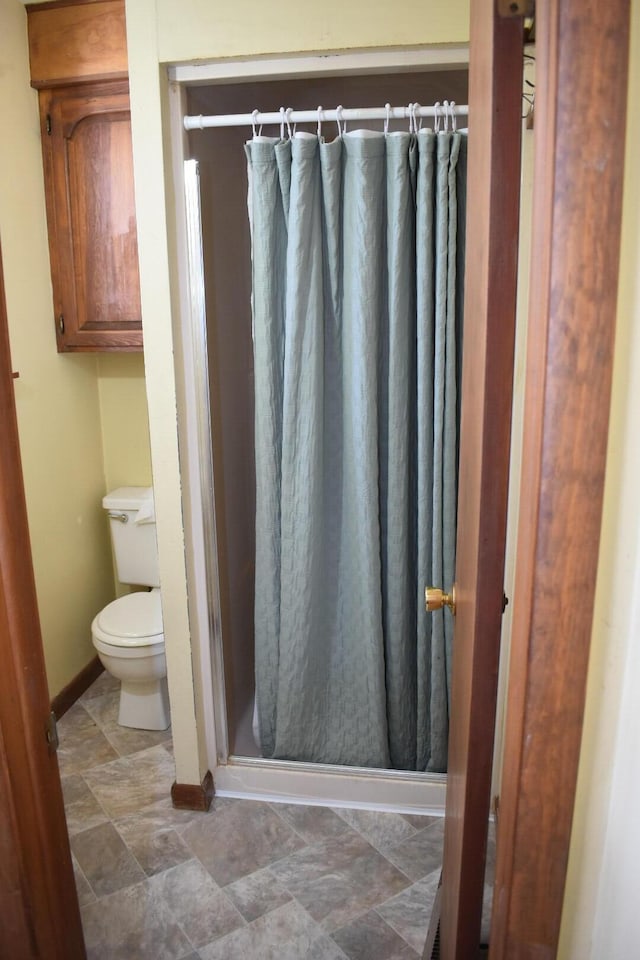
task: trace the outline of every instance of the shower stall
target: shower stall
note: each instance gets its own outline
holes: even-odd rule
[[[187,131],[173,168],[178,186],[184,185],[187,211],[192,357],[198,411],[201,476],[211,623],[212,699],[210,722],[215,725],[218,761],[215,779],[219,794],[260,796],[424,811],[443,809],[445,778],[443,772],[394,768],[390,762],[377,767],[284,757],[263,757],[256,712],[255,605],[256,516],[255,359],[252,326],[252,247],[247,202],[248,188],[244,144],[252,137],[251,127],[224,127],[219,129]],[[398,72],[368,72],[364,61],[359,69],[343,75],[323,75],[231,82],[192,82],[175,67],[178,94],[172,108],[174,115],[251,114],[254,109],[277,110],[281,103],[296,109],[342,103],[348,107],[445,101],[467,102],[467,69],[425,69],[418,64]],[[322,135],[329,142],[339,132],[332,123],[323,123]],[[357,123],[380,132],[383,122]],[[391,130],[408,130],[405,122],[391,125]],[[278,129],[263,129],[263,135],[279,136]],[[316,123],[299,129],[316,133]]]

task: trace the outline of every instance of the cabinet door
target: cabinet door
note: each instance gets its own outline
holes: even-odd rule
[[[128,86],[125,81],[45,90],[40,95],[45,181],[57,343],[59,351],[138,350],[142,348],[142,335]]]

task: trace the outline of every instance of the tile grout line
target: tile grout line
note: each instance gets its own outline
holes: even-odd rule
[[[345,834],[351,832],[361,838],[373,851],[377,853],[392,867],[403,875],[410,886],[418,881],[410,877],[406,871],[389,859],[387,855],[379,848],[374,845],[369,838],[362,833],[358,828],[353,826],[341,817],[347,828]],[[305,844],[304,849],[315,846],[328,840],[339,840],[343,834],[334,837],[330,837],[312,842],[308,842],[305,837],[283,817],[279,818],[296,833]],[[270,869],[270,867],[302,851],[299,849],[292,854],[288,854],[271,862],[265,869]],[[414,831],[414,835],[409,835],[405,840],[412,840],[421,831]],[[292,897],[292,892],[285,887]],[[269,806],[276,806],[270,803]],[[327,808],[334,812],[332,808]]]
[[[420,956],[406,938],[390,922],[380,915],[378,911],[378,907],[382,906],[395,897],[390,897],[387,901],[372,907],[366,909],[334,931],[329,935],[333,940],[335,934],[344,929],[356,923],[364,918],[369,913],[375,913],[378,918],[387,926],[416,954],[416,959]],[[339,944],[336,945],[341,949]],[[400,895],[396,893],[394,896]]]
[[[134,810],[114,816],[110,815],[93,791],[87,779],[93,772],[103,770],[116,761],[124,761],[133,767],[138,756],[148,751],[163,748],[171,758],[171,752],[165,749],[170,740],[161,741],[126,754],[121,753],[117,746],[111,741],[107,732],[108,727],[102,725],[93,715],[83,702],[79,701],[82,712],[105,739],[116,756],[109,760],[91,767],[70,772],[67,776],[77,774],[95,803],[97,809],[105,818],[104,822],[111,825],[127,853],[142,874],[141,878],[99,898],[80,864],[76,859],[76,868],[84,879],[96,903],[104,904],[109,898],[138,886],[153,889],[155,878],[160,878],[190,863],[197,863],[206,873],[214,887],[222,897],[224,902],[233,912],[239,923],[238,927],[209,941],[200,948],[195,946],[184,925],[185,919],[181,920],[162,893],[162,885],[158,891],[160,895],[159,900],[167,910],[174,924],[191,947],[191,952],[200,957],[199,950],[217,942],[238,931],[250,928],[260,920],[281,907],[286,906],[287,902],[292,903],[308,917],[320,939],[325,939],[347,960],[347,955],[333,937],[341,930],[358,922],[368,913],[372,913],[401,939],[417,957],[415,948],[395,925],[379,913],[384,906],[410,889],[424,877],[413,879],[406,871],[391,860],[388,855],[389,845],[376,843],[357,826],[349,822],[346,816],[350,811],[342,815],[340,808],[325,807],[342,822],[344,829],[336,835],[320,836],[311,836],[313,831],[309,829],[303,833],[304,827],[294,825],[281,810],[283,805],[267,801],[262,801],[288,830],[292,838],[296,838],[302,844],[298,849],[276,857],[264,866],[254,869],[222,886],[217,881],[191,846],[184,841],[183,835],[193,821],[171,820],[166,813],[161,800],[155,799]],[[360,856],[375,854],[406,880],[406,886],[378,903],[357,910],[356,914],[332,931],[323,927],[321,920],[316,920],[292,890],[288,883],[274,873],[273,868],[290,858],[305,853],[315,862],[314,849],[328,842],[340,843],[350,836],[359,838],[367,849]],[[154,873],[148,873],[116,824],[118,819],[143,817],[145,813],[155,814],[158,806],[157,817],[161,825],[157,830],[159,834],[173,832],[186,846],[186,850],[190,855],[189,859],[171,864],[165,868]],[[245,880],[262,871],[280,885],[290,900],[282,904],[267,908],[251,920],[247,920],[226,891],[235,883]],[[433,831],[437,826],[437,821],[422,827],[415,826],[399,814],[393,816],[400,816],[410,831],[407,836],[393,842],[393,848],[405,842],[409,844],[422,834]],[[346,869],[344,864],[335,870],[327,869],[327,875]],[[86,829],[77,831],[74,837],[94,828],[88,826]],[[105,698],[111,695],[111,691],[97,695]],[[89,703],[98,697],[88,697]],[[130,835],[134,837],[134,824],[132,824],[132,831]],[[191,955],[184,953],[184,960]],[[243,802],[232,800],[231,804]],[[215,817],[215,806],[211,812]],[[389,891],[383,889],[382,896]],[[105,824],[97,824],[93,827],[103,826]],[[152,834],[156,832],[155,828],[151,828]],[[354,856],[352,860],[357,860],[358,856]],[[299,884],[294,885],[300,890]]]
[[[359,830],[353,828],[341,818],[346,827],[343,833],[333,836],[328,836],[311,840],[304,836],[302,832],[291,823],[277,808],[278,806],[283,807],[289,805],[282,803],[276,803],[272,801],[266,801],[267,804],[285,825],[301,839],[306,847],[308,847],[331,840],[339,840],[342,836],[350,831],[359,835],[366,840],[362,835]],[[335,813],[334,809],[327,807],[319,807],[319,809],[327,809]],[[294,806],[305,806],[307,805],[294,804]],[[284,859],[292,854],[289,854],[284,857],[278,859]],[[265,801],[255,801],[259,803]],[[274,863],[280,861],[273,861]]]
[[[100,899],[96,893],[87,876],[79,862],[72,852],[72,860],[74,864],[76,869],[80,872],[82,876],[94,897],[95,900],[89,902],[96,902]],[[82,908],[79,903],[80,910]]]
[[[403,934],[393,923],[382,916],[379,912],[378,907],[373,908],[373,910],[380,919],[385,923],[415,952],[415,949]],[[428,930],[425,929],[425,943]],[[381,904],[377,906],[382,906],[385,904]],[[419,957],[420,953],[415,955]]]
[[[336,929],[339,929],[355,922],[356,919],[363,917],[367,913],[373,911],[377,912],[377,908],[381,906],[400,895],[414,885],[417,881],[412,880],[408,875],[394,864],[387,860],[381,852],[374,847],[366,837],[362,836],[358,830],[348,825],[351,832],[359,836],[371,849],[374,852],[385,859],[389,865],[402,874],[407,881],[407,885],[389,897],[379,903],[371,905]],[[261,869],[267,870],[271,874],[275,881],[279,883],[293,900],[310,916],[312,920],[320,926],[324,931],[327,936],[333,939],[333,933],[338,931],[329,931],[322,927],[320,923],[314,919],[307,909],[284,879],[282,879],[272,872],[271,867],[291,856],[303,851],[299,850],[282,858],[272,861],[272,863]],[[403,935],[378,914],[382,922],[385,923],[398,934],[405,943],[408,943]],[[316,844],[307,844],[305,850]],[[332,872],[341,872],[338,868],[337,870]],[[339,837],[330,839],[341,839]],[[318,841],[319,844],[324,841]],[[408,944],[412,950],[411,944]]]
[[[91,789],[90,785],[86,781],[82,773],[79,774],[79,775],[85,785],[91,796],[107,820],[111,820],[109,815],[99,800],[95,795]],[[79,833],[84,831],[78,831]]]

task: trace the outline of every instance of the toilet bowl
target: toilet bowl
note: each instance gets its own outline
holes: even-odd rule
[[[91,626],[93,644],[105,669],[122,683],[118,722],[123,726],[152,730],[164,730],[170,725],[170,717],[158,564],[153,493],[152,488],[122,487],[106,495],[102,502],[108,516],[118,581],[152,589],[131,593],[114,600],[96,615]]]
[[[159,588],[147,592],[137,592],[122,597],[110,603],[95,617],[91,627],[93,644],[105,669],[122,682],[118,723],[123,726],[152,730],[164,730],[171,724],[166,677],[166,662]]]

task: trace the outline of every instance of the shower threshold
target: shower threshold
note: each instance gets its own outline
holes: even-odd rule
[[[217,766],[214,777],[217,796],[334,807],[344,807],[433,816],[445,815],[446,775],[398,770],[387,770],[237,756],[231,755],[226,762]]]

